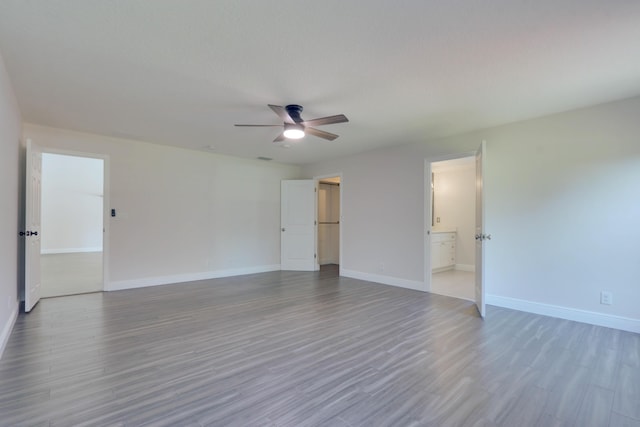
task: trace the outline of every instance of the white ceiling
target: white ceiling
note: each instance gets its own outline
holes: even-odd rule
[[[290,0],[268,1],[236,0],[0,0],[0,47],[26,122],[198,149],[251,158],[263,156],[285,163],[308,163],[390,145],[422,141],[640,94],[640,1],[624,0],[352,0]],[[320,127],[341,136],[333,143],[309,136],[285,149],[271,142],[279,132],[278,128],[236,128],[233,123],[279,123],[279,119],[266,105],[296,103],[303,105],[305,119],[344,113],[351,122]]]

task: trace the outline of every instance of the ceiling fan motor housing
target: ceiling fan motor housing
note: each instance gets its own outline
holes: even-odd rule
[[[299,123],[303,122],[303,120],[300,115],[303,110],[303,106],[295,104],[291,104],[284,107],[291,118],[295,123]]]

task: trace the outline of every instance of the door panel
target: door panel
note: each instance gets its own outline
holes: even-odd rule
[[[31,140],[27,140],[26,171],[26,181],[25,232],[25,312],[30,312],[40,299],[41,283],[40,265],[41,239],[41,191],[42,169],[42,151],[37,145],[33,144]]]
[[[476,153],[476,201],[475,256],[475,300],[478,311],[481,317],[485,317],[485,301],[484,278],[484,251],[483,249],[485,237],[484,231],[484,207],[483,184],[483,176],[486,142],[484,140]]]
[[[316,252],[316,196],[314,180],[283,180],[281,184],[281,270],[314,271],[317,265],[315,256]]]

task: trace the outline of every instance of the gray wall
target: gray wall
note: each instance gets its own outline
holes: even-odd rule
[[[18,238],[19,218],[19,152],[21,133],[21,116],[2,56],[0,56],[0,169],[2,173],[0,181],[0,325],[0,356],[9,335],[18,311],[18,254],[19,242]]]
[[[494,237],[486,246],[486,287],[489,303],[584,321],[640,331],[640,285],[640,202],[638,198],[640,183],[640,97],[629,99],[424,143],[408,145],[305,166],[302,173],[310,177],[342,172],[343,212],[343,272],[416,289],[424,280],[424,263],[427,256],[424,243],[426,197],[424,167],[425,159],[438,160],[457,153],[467,153],[477,148],[482,140],[487,140],[485,184],[486,196],[486,229]],[[613,292],[615,304],[606,306],[598,303],[601,289]]]
[[[24,135],[46,149],[77,151],[105,155],[109,178],[105,195],[106,209],[116,208],[116,218],[107,217],[105,244],[107,278],[105,290],[121,289],[280,269],[280,180],[298,177],[299,167],[232,157],[141,142],[25,124]]]

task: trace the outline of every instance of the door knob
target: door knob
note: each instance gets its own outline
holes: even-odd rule
[[[280,231],[285,232],[285,228],[284,227],[280,229],[282,230]]]

